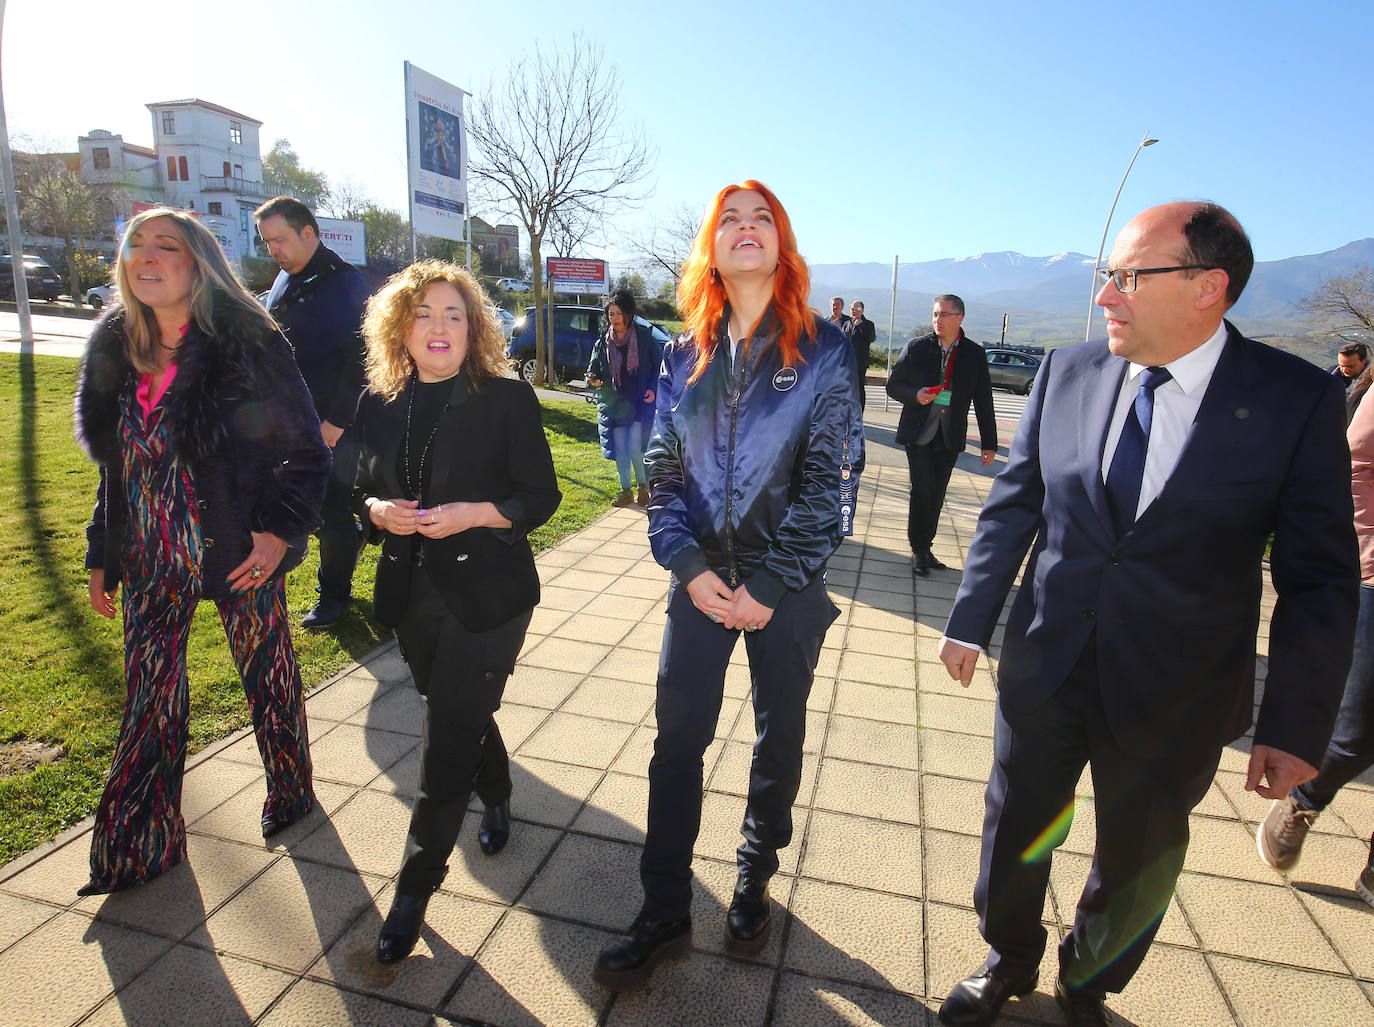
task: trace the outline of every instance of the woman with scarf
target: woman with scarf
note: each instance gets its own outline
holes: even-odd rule
[[[122,584],[127,696],[120,736],[93,830],[91,878],[80,894],[112,892],[140,884],[170,869],[186,855],[186,828],[179,808],[189,717],[186,651],[194,611],[200,598],[216,602],[244,688],[267,780],[261,830],[269,838],[310,811],[314,802],[302,687],[289,629],[283,576],[303,560],[309,533],[317,527],[330,462],[306,388],[286,341],[269,316],[239,283],[214,237],[195,218],[181,211],[154,209],[131,219],[116,267],[120,303],[96,325],[81,367],[76,402],[77,437],[100,467],[100,482],[88,536],[89,599],[96,613],[112,619]]]
[[[632,293],[623,289],[614,292],[603,305],[608,326],[606,333],[594,346],[588,369],[587,384],[599,389],[598,404],[599,435],[604,457],[616,461],[621,491],[613,501],[614,506],[623,507],[635,504],[647,508],[649,497],[643,452],[654,418],[655,387],[661,355],[649,327],[635,321],[636,305]],[[638,484],[637,496],[632,490],[631,470]]]

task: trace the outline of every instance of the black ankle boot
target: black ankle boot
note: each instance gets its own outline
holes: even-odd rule
[[[732,901],[727,914],[727,933],[733,950],[747,954],[757,953],[766,944],[771,923],[771,902],[767,880],[741,876],[737,883]]]
[[[399,893],[395,896],[391,909],[380,931],[377,949],[377,961],[382,964],[390,964],[402,960],[410,954],[417,942],[424,922],[425,913],[432,891],[427,891],[420,895]]]
[[[488,855],[493,855],[501,851],[507,843],[510,833],[509,800],[490,806],[485,806],[478,833],[479,846],[482,852]]]
[[[628,934],[620,937],[603,948],[599,954],[593,972],[593,979],[614,992],[642,986],[660,961],[686,954],[691,948],[691,916],[666,920],[647,920],[642,913],[632,924]]]

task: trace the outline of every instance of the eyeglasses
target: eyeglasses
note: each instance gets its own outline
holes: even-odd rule
[[[1096,275],[1100,284],[1105,286],[1109,279],[1114,281],[1119,293],[1128,294],[1136,291],[1139,276],[1189,270],[1214,270],[1214,266],[1200,265],[1184,265],[1171,267],[1139,269],[1122,268],[1112,269],[1105,267],[1096,267]]]
[[[961,313],[949,311],[937,311],[932,314],[933,319],[939,319],[953,317],[963,317]]]

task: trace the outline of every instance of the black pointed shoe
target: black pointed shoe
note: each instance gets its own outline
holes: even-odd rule
[[[691,916],[668,920],[649,921],[641,914],[631,926],[629,932],[606,945],[598,955],[592,975],[596,982],[613,991],[621,991],[638,987],[646,982],[657,964],[664,960],[685,955],[691,948]]]
[[[1038,974],[1034,973],[1023,979],[1011,979],[996,974],[984,965],[979,971],[955,985],[938,1011],[939,1021],[949,1027],[985,1027],[996,1020],[1002,1008],[1010,998],[1028,995],[1037,988]]]
[[[926,559],[926,564],[929,570],[934,571],[941,571],[948,570],[948,567],[936,557],[935,557],[931,551],[927,551],[925,555]]]
[[[732,902],[727,913],[727,932],[731,949],[741,954],[755,954],[767,943],[771,921],[771,903],[767,880],[741,876],[737,882]]]
[[[1066,1017],[1069,1027],[1108,1027],[1113,1021],[1112,1016],[1105,1006],[1103,995],[1094,992],[1068,988],[1061,979],[1057,979],[1055,987],[1055,999]]]
[[[924,552],[913,556],[911,567],[913,575],[924,578],[930,574],[931,568],[926,556]]]
[[[382,964],[390,964],[405,959],[411,952],[418,941],[428,903],[432,892],[426,892],[420,895],[397,893],[379,935],[377,950],[377,961]]]
[[[479,847],[484,854],[493,855],[500,852],[508,842],[510,831],[509,800],[490,806],[485,806],[478,833]]]
[[[305,616],[302,621],[302,627],[308,630],[324,630],[338,622],[348,610],[349,601],[336,599],[321,599]]]

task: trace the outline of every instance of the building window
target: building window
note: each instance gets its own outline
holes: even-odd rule
[[[110,162],[109,149],[105,147],[98,147],[92,149],[92,156],[94,169],[99,170],[108,170],[110,167]]]
[[[233,167],[233,177],[238,178],[243,178],[243,170],[241,164],[235,164]]]
[[[229,133],[230,135],[230,142],[233,144],[242,144],[242,128],[241,123],[231,121]]]
[[[175,134],[175,127],[174,114],[171,112],[164,112],[162,115],[162,134],[169,135]]]
[[[208,213],[212,215],[222,215],[222,203],[212,201],[208,203]]]
[[[223,175],[226,179],[230,177],[231,173],[231,167],[229,162],[223,162]]]
[[[246,208],[240,207],[240,226],[241,232],[247,234],[249,230],[249,210]]]
[[[176,159],[172,156],[166,157],[167,165],[167,179],[170,181],[177,181],[177,170]]]
[[[178,164],[181,181],[189,181],[188,164],[186,156],[180,156],[178,159]]]

